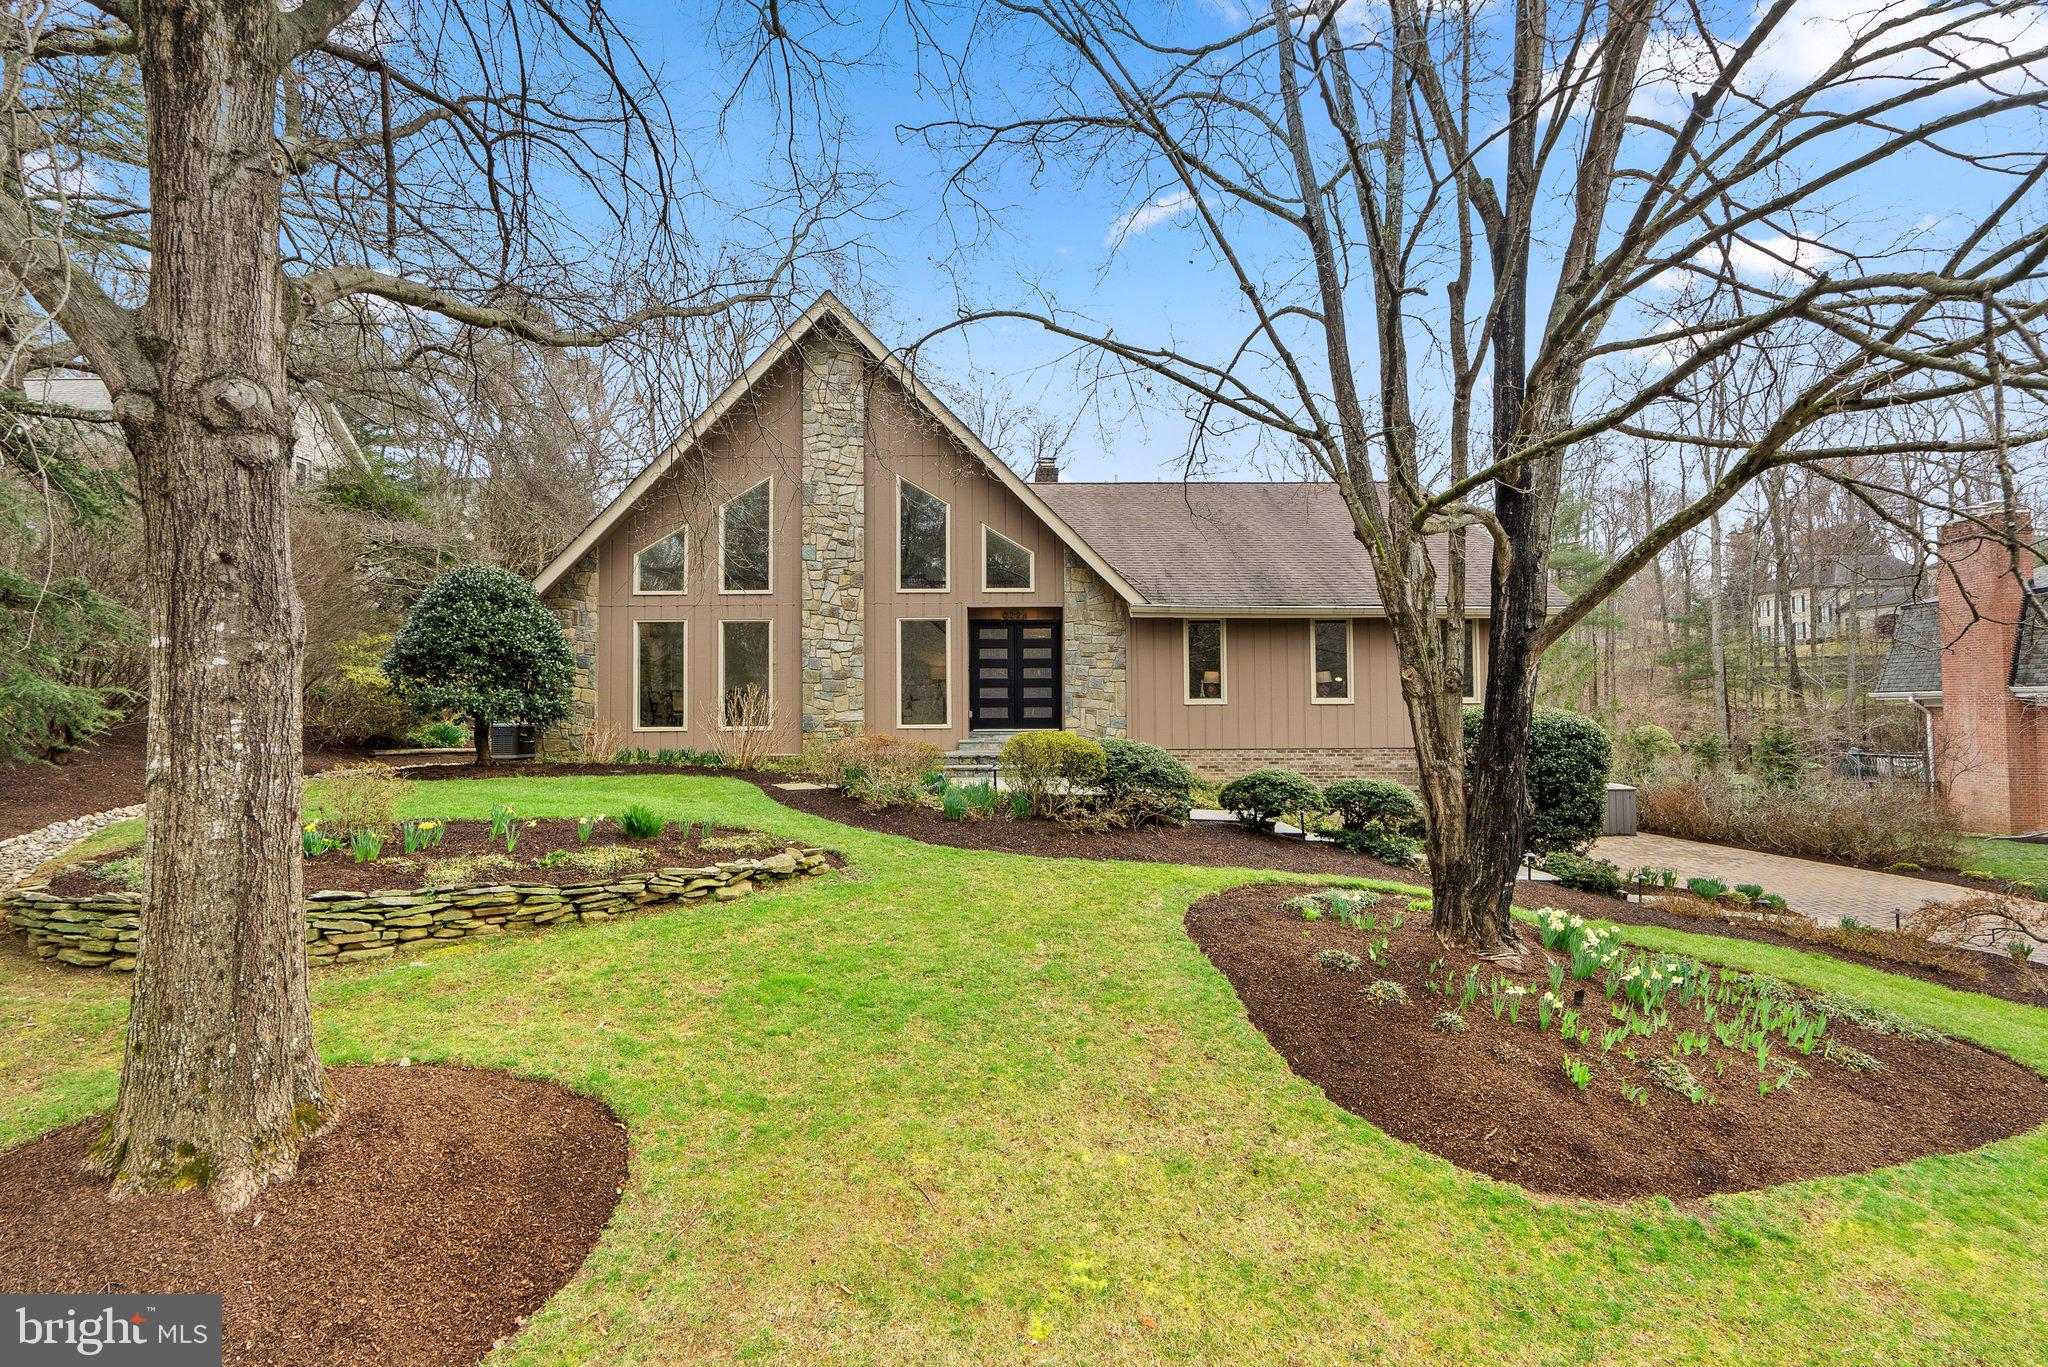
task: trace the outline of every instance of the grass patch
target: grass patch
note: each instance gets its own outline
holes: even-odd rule
[[[1991,837],[1975,837],[1966,845],[1958,867],[1976,871],[1981,870],[1996,878],[2033,883],[2048,881],[2048,845]]]
[[[727,904],[539,935],[461,943],[408,960],[314,975],[318,1035],[330,1060],[447,1060],[553,1078],[605,1099],[630,1127],[633,1171],[617,1214],[583,1271],[501,1354],[508,1364],[772,1357],[803,1361],[1138,1360],[1600,1361],[1649,1359],[2023,1361],[2039,1352],[2039,1315],[2019,1289],[2048,1276],[2048,1137],[2037,1131],[1970,1154],[1675,1208],[1658,1200],[1617,1207],[1543,1199],[1461,1173],[1336,1108],[1276,1057],[1180,925],[1193,899],[1256,875],[1241,871],[1041,859],[924,846],[791,812],[742,781],[680,776],[521,778],[416,784],[408,814],[483,819],[502,801],[525,817],[578,816],[641,801],[665,819],[751,827],[842,852],[853,868]],[[127,983],[0,955],[0,1142],[13,1142],[110,1104],[115,1090]],[[1853,996],[2048,1069],[2048,1013],[1772,946],[1631,926],[1627,939]]]

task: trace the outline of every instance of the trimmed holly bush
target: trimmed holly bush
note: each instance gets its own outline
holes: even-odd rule
[[[488,728],[495,721],[549,726],[568,715],[575,664],[560,625],[525,580],[495,565],[472,564],[449,571],[427,588],[383,659],[382,672],[400,694],[422,713],[454,712],[472,718],[480,761],[488,761]]]
[[[1603,832],[1607,779],[1612,757],[1612,744],[1605,730],[1590,718],[1562,709],[1539,707],[1533,713],[1527,768],[1527,789],[1530,808],[1526,833],[1527,848],[1532,852],[1581,851]],[[1483,710],[1470,707],[1464,714],[1468,777],[1481,761],[1478,746]]]
[[[1324,797],[1329,809],[1341,818],[1345,827],[1355,829],[1378,825],[1398,834],[1411,836],[1420,834],[1425,824],[1425,810],[1418,796],[1405,786],[1392,781],[1372,778],[1339,780],[1324,789]]]
[[[1315,817],[1328,809],[1322,792],[1314,783],[1298,773],[1282,768],[1265,768],[1248,773],[1224,785],[1219,794],[1221,804],[1236,814],[1241,823],[1255,829],[1271,829],[1276,820],[1286,818],[1308,830]]]
[[[1106,761],[1102,784],[1107,806],[1113,819],[1130,825],[1158,820],[1180,825],[1188,820],[1192,807],[1193,774],[1186,765],[1161,747],[1119,738],[1104,738],[1100,743]]]
[[[1538,868],[1554,875],[1563,886],[1609,896],[1620,896],[1623,886],[1622,870],[1611,862],[1567,852],[1559,851],[1546,855],[1539,863]]]
[[[1083,789],[1094,789],[1103,782],[1108,764],[1104,748],[1098,742],[1071,732],[1056,730],[1023,731],[1006,741],[999,754],[999,769],[1012,788],[1026,795],[1032,814],[1057,818],[1073,809]]]

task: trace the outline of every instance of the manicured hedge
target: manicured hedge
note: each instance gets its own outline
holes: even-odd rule
[[[1532,852],[1581,851],[1603,832],[1606,788],[1613,747],[1605,730],[1589,718],[1563,709],[1539,707],[1534,710],[1527,767],[1529,813],[1526,844]],[[1477,751],[1483,711],[1470,707],[1464,715],[1468,775],[1486,758]]]
[[[1100,742],[1106,761],[1102,784],[1106,800],[1117,819],[1131,823],[1162,819],[1176,824],[1187,822],[1192,808],[1193,775],[1186,765],[1161,747],[1119,738],[1105,738]]]
[[[1218,799],[1246,825],[1259,829],[1270,829],[1277,819],[1286,818],[1307,829],[1313,818],[1327,809],[1322,791],[1314,783],[1298,773],[1282,768],[1268,768],[1253,771],[1224,785]]]
[[[1342,780],[1331,784],[1323,791],[1329,810],[1339,815],[1346,827],[1355,829],[1378,825],[1397,834],[1411,836],[1421,834],[1425,824],[1425,810],[1418,796],[1405,786],[1389,780],[1363,778]]]

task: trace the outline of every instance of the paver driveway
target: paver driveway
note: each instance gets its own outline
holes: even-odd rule
[[[1680,878],[1715,877],[1732,886],[1750,882],[1785,897],[1791,908],[1818,922],[1834,924],[1849,916],[1863,924],[1891,928],[1894,914],[1907,915],[1927,904],[1954,901],[1973,894],[1967,889],[1901,875],[1860,870],[1793,857],[1646,833],[1622,837],[1604,837],[1594,844],[1592,854],[1620,866],[1625,873],[1644,866],[1675,869]]]

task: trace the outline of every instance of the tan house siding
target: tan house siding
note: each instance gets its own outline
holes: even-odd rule
[[[1320,770],[1331,777],[1376,774],[1400,755],[1412,782],[1411,733],[1399,685],[1398,660],[1390,626],[1383,618],[1352,618],[1352,702],[1312,702],[1309,618],[1224,618],[1224,701],[1187,702],[1183,649],[1184,618],[1135,618],[1131,625],[1129,671],[1131,737],[1171,749],[1204,773],[1230,775],[1294,756],[1303,771]],[[1483,672],[1486,633],[1483,621],[1474,632]],[[1347,755],[1356,763],[1348,772],[1338,772]]]
[[[1059,609],[1064,602],[1062,543],[1035,515],[917,405],[895,381],[878,375],[869,393],[869,438],[865,496],[870,528],[867,612],[870,633],[868,729],[951,748],[969,732],[968,631],[970,613]],[[897,639],[901,620],[941,618],[948,622],[949,670],[949,719],[944,728],[901,728]],[[948,503],[949,577],[945,592],[906,592],[899,589],[898,480],[905,480]],[[1033,552],[1034,578],[1029,592],[988,591],[982,588],[982,530],[984,523]]]
[[[599,724],[619,745],[646,748],[715,748],[722,739],[717,708],[720,621],[764,618],[773,621],[771,695],[776,711],[770,746],[779,753],[800,750],[802,465],[799,368],[793,362],[769,373],[751,399],[736,406],[691,459],[678,462],[597,544],[599,617],[596,690]],[[637,621],[676,620],[687,622],[685,659],[687,728],[640,730],[634,696]],[[730,595],[719,590],[718,514],[725,501],[772,477],[770,593]],[[690,530],[686,590],[679,594],[640,594],[634,590],[633,561],[637,550],[680,527]]]

